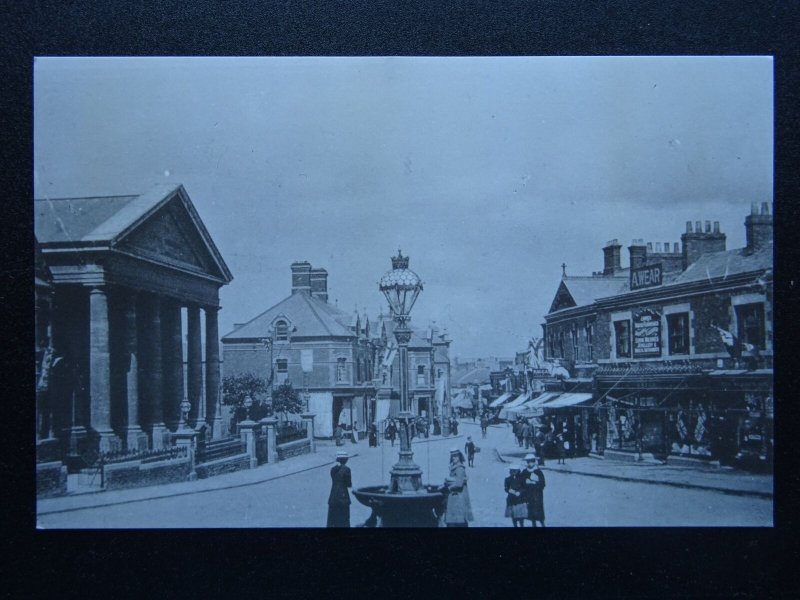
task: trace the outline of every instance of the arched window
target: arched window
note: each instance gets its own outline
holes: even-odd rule
[[[287,321],[281,320],[275,323],[275,333],[277,341],[288,341],[288,326]]]

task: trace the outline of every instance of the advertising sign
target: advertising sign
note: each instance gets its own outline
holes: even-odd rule
[[[661,263],[658,263],[630,270],[630,290],[635,290],[649,287],[660,286],[662,283],[662,277],[663,269]]]
[[[633,354],[635,358],[650,357],[657,357],[661,355],[661,321],[660,314],[649,309],[646,309],[633,312]]]
[[[301,349],[301,366],[303,371],[307,373],[313,370],[313,349]]]

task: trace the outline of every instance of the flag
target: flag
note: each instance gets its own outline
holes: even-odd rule
[[[718,331],[725,346],[728,352],[732,358],[736,358],[739,351],[738,345],[735,337],[732,333],[717,326],[714,326]]]

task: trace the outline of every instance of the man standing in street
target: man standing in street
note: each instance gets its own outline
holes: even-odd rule
[[[351,501],[349,496],[348,489],[352,487],[350,468],[346,466],[349,456],[346,451],[338,451],[336,455],[336,465],[333,466],[330,473],[332,481],[332,485],[328,501],[328,507],[327,527],[350,527],[350,507]]]
[[[467,436],[467,441],[465,445],[465,452],[467,456],[468,466],[474,467],[474,456],[476,452],[476,446],[472,440],[471,436]]]
[[[481,416],[480,425],[482,433],[482,439],[486,439],[488,424],[488,420],[485,414]]]

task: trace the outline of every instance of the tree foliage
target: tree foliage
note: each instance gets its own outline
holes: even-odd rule
[[[233,406],[237,408],[242,408],[246,397],[250,396],[253,401],[254,405],[262,403],[260,396],[267,393],[267,382],[263,379],[252,373],[248,372],[240,375],[231,375],[224,377],[222,382],[223,402],[224,405]]]
[[[289,413],[297,413],[301,412],[303,408],[303,404],[299,395],[290,382],[285,382],[276,388],[273,392],[273,410],[285,415]]]

